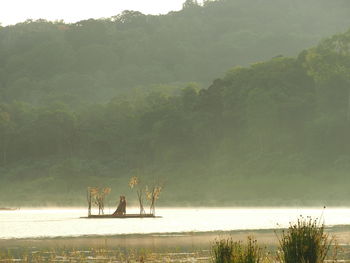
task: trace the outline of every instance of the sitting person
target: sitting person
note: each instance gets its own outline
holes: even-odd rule
[[[120,196],[120,199],[119,204],[116,210],[113,214],[114,216],[119,215],[125,215],[126,213],[126,200],[125,196]]]
[[[123,213],[123,196],[120,196],[120,200],[118,206],[116,210],[113,214],[114,216],[117,215],[122,215]]]

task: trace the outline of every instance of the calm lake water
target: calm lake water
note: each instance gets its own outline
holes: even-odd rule
[[[310,216],[317,218],[323,217],[323,221],[328,225],[345,225],[350,224],[350,208],[328,208],[325,210],[321,209],[299,208],[184,208],[157,208],[157,215],[163,218],[125,219],[84,219],[79,217],[87,216],[87,209],[23,209],[15,211],[0,211],[0,239],[25,238],[60,237],[84,236],[89,235],[110,235],[133,234],[147,234],[156,233],[162,235],[173,234],[185,232],[230,231],[230,230],[263,229],[279,228],[288,226],[289,222],[293,222],[301,215],[305,217]],[[128,213],[137,212],[137,210],[129,209]]]

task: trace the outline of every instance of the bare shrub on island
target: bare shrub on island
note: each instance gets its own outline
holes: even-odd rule
[[[99,215],[104,214],[104,203],[106,196],[110,194],[112,188],[108,187],[101,188],[97,187],[88,187],[87,192],[88,210],[88,214],[90,217],[91,213],[92,204],[94,204],[98,207],[99,211]]]
[[[130,178],[129,183],[129,187],[132,189],[136,188],[136,191],[139,204],[140,211],[140,215],[146,214],[145,213],[145,211],[143,203],[144,199],[144,193],[145,189],[144,188],[141,184],[139,177],[135,176],[134,176]]]
[[[154,185],[150,187],[146,186],[146,192],[145,190],[146,195],[146,199],[149,201],[150,205],[150,214],[155,215],[155,204],[157,200],[158,200],[161,193],[163,187],[161,185],[157,184]]]

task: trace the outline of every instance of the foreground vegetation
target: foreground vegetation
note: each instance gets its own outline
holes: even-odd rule
[[[246,243],[240,241],[234,242],[232,238],[220,238],[213,242],[210,250],[202,249],[194,250],[194,244],[187,250],[175,248],[159,250],[155,251],[144,249],[108,248],[72,248],[38,249],[34,247],[0,250],[0,262],[11,262],[15,261],[26,262],[133,262],[201,262],[224,263],[316,263],[335,262],[348,253],[343,253],[340,258],[338,254],[339,249],[335,239],[329,236],[325,231],[325,227],[316,220],[300,218],[295,224],[291,224],[289,228],[278,235],[279,240],[279,244],[277,248],[265,248],[260,246],[257,241],[249,236]]]
[[[94,262],[122,262],[133,263],[140,262],[138,263],[149,262],[172,262],[176,263],[197,261],[197,259],[205,260],[206,262],[210,262],[210,259],[207,253],[203,252],[191,252],[187,253],[165,252],[162,253],[143,250],[133,250],[125,251],[117,249],[108,249],[102,248],[98,249],[86,248],[84,250],[72,249],[39,250],[8,252],[10,251],[0,253],[0,262],[4,262],[8,263],[17,261],[18,262],[23,262],[30,263],[35,262],[39,263],[50,262],[75,262],[79,263]]]
[[[258,245],[256,240],[254,240],[249,236],[246,246],[241,242],[235,242],[231,239],[222,239],[215,241],[215,242],[212,248],[213,258],[213,263],[259,263],[268,262],[267,255],[264,255],[262,249]]]
[[[284,263],[306,262],[313,263],[320,263],[325,262],[327,257],[331,256],[332,260],[335,262],[337,258],[337,245],[334,239],[329,237],[329,235],[325,233],[324,225],[320,225],[320,221],[309,219],[307,220],[300,218],[297,223],[290,227],[287,232],[283,232],[280,242],[280,252],[278,256],[279,260]],[[332,247],[332,253],[330,256],[329,254]]]
[[[110,19],[83,21],[70,25],[59,22],[31,21],[13,26],[0,28],[0,114],[0,199],[4,206],[49,205],[85,205],[85,189],[89,186],[111,186],[114,199],[122,193],[129,194],[126,184],[131,176],[140,176],[147,181],[164,180],[167,189],[160,203],[168,205],[249,205],[314,204],[341,205],[349,204],[348,195],[350,148],[348,137],[350,130],[349,86],[350,82],[350,31],[324,40],[317,46],[303,51],[295,57],[285,57],[284,54],[296,54],[295,46],[301,50],[324,35],[349,26],[349,1],[281,1],[271,0],[255,5],[245,0],[209,2],[202,7],[188,0],[181,11],[162,16],[147,16],[131,11]],[[203,89],[198,83],[214,79],[230,67],[271,57],[275,58],[246,67],[235,67]],[[313,25],[310,20],[325,24],[321,26]],[[145,86],[162,83],[151,89]],[[180,83],[170,86],[176,79]],[[118,92],[125,87],[127,93]],[[199,82],[183,84],[193,80]],[[322,19],[315,18],[323,13]]]
[[[215,242],[212,249],[213,251],[213,259],[214,263],[259,263],[268,262],[291,263],[314,263],[337,262],[337,257],[338,247],[334,239],[329,237],[329,235],[325,233],[324,225],[317,220],[299,218],[296,224],[291,224],[287,231],[284,230],[279,240],[279,246],[276,255],[268,254],[260,247],[258,245],[256,239],[255,241],[250,237],[249,237],[246,245],[240,242],[233,242],[232,239],[222,239]]]

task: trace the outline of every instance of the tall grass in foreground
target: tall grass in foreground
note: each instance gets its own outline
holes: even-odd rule
[[[212,246],[212,255],[214,263],[263,263],[262,249],[257,245],[257,241],[252,239],[251,237],[248,237],[247,244],[245,245],[241,242],[235,242],[230,238],[226,239],[222,239],[216,240]]]
[[[318,221],[313,219],[300,217],[296,223],[291,225],[286,231],[283,231],[281,237],[279,237],[279,243],[278,260],[282,263],[324,263],[332,247],[332,252],[333,252],[331,260],[336,261],[337,247],[334,239],[329,237],[329,236],[325,231],[325,226]]]

